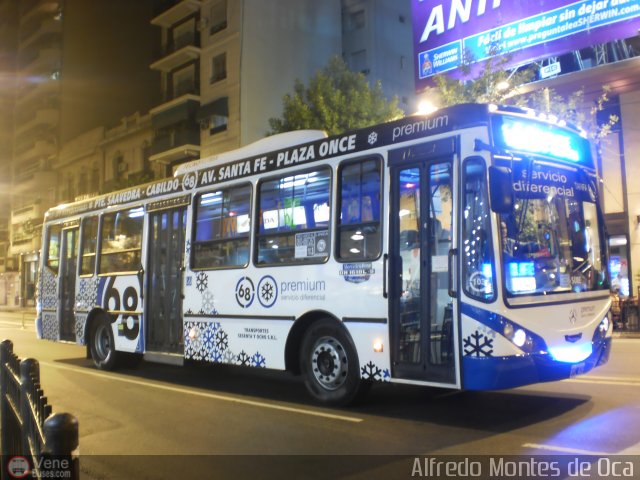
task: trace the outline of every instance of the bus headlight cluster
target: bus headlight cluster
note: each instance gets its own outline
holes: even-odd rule
[[[514,327],[514,325],[505,321],[503,329],[503,335],[519,348],[530,347],[532,343],[532,341],[523,329],[518,327]]]
[[[604,339],[612,326],[611,320],[607,314],[599,324],[594,333],[593,337],[593,341]]]

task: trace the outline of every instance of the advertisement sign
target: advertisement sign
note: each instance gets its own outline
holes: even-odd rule
[[[454,70],[460,66],[464,57],[474,62],[480,62],[496,54],[511,53],[513,65],[528,63],[536,59],[558,55],[590,46],[637,35],[640,24],[640,0],[546,0],[542,1],[516,0],[412,0],[414,50],[416,62],[416,89],[420,90],[428,85],[428,79],[435,74]]]

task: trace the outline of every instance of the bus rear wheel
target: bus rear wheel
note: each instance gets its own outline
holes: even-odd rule
[[[91,357],[96,367],[102,370],[113,370],[118,360],[118,355],[115,349],[115,345],[113,333],[109,319],[103,315],[93,323],[90,333],[89,344]]]
[[[347,405],[361,398],[369,385],[360,378],[359,364],[355,348],[351,340],[344,330],[334,322],[330,320],[322,320],[313,324],[307,331],[302,342],[301,353],[301,368],[307,389],[317,401],[331,405]]]

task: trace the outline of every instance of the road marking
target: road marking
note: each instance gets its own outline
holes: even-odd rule
[[[635,386],[640,386],[640,379],[632,377],[627,378],[623,377],[611,377],[589,376],[584,377],[579,377],[565,380],[565,381],[575,383],[581,383],[603,385]]]
[[[193,390],[185,387],[175,387],[142,380],[137,380],[116,375],[112,375],[102,372],[73,367],[47,362],[40,362],[40,365],[50,366],[57,369],[70,371],[105,379],[114,380],[126,383],[168,391],[179,393],[192,395],[216,400],[262,408],[282,411],[337,420],[355,423],[363,422],[362,418],[353,417],[322,412],[311,410],[266,403],[217,394]]]
[[[564,447],[549,445],[541,444],[527,443],[522,445],[522,447],[527,448],[532,448],[540,450],[556,451],[558,452],[574,454],[581,455],[604,456],[612,455],[612,453],[594,451]]]

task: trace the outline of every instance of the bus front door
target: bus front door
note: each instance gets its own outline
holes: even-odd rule
[[[75,310],[74,312],[76,279],[78,262],[78,241],[79,227],[74,227],[63,230],[61,249],[60,282],[59,314],[60,316],[60,340],[76,341],[75,324]]]
[[[449,295],[448,255],[453,246],[453,165],[451,156],[426,160],[422,157],[391,163],[391,193],[390,276],[390,315],[392,343],[393,377],[426,381],[449,385],[456,385],[456,370],[453,340],[455,324],[454,300]]]
[[[147,270],[146,319],[146,350],[152,352],[182,354],[184,347],[182,319],[182,284],[185,242],[186,218],[186,208],[177,208],[149,213],[150,222]]]

